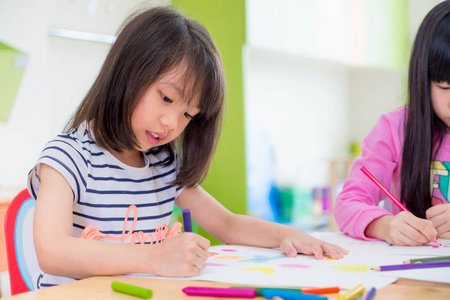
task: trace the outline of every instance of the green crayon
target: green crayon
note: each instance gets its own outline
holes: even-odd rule
[[[147,299],[152,298],[153,294],[152,290],[151,290],[136,286],[118,282],[115,281],[111,283],[111,288],[115,291],[130,295],[136,296],[142,298]]]

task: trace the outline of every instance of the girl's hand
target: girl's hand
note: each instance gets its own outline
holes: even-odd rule
[[[285,238],[281,241],[280,250],[289,257],[295,257],[297,253],[301,253],[309,255],[314,255],[318,259],[324,259],[324,254],[328,254],[330,257],[338,259],[343,257],[348,251],[336,245],[330,244],[321,240],[315,238],[299,230],[300,231],[296,234]]]
[[[426,218],[431,221],[438,234],[440,238],[446,239],[450,239],[450,203],[441,204],[435,205],[429,208],[426,212]]]
[[[435,241],[437,233],[432,222],[428,220],[419,218],[408,212],[403,211],[394,216],[390,216],[389,221],[385,229],[385,239],[389,244],[404,246],[416,246],[423,245],[427,243]]]
[[[167,239],[163,242],[149,247],[156,247],[158,251],[152,252],[152,256],[148,259],[154,263],[153,271],[156,275],[172,277],[186,277],[197,276],[206,266],[206,261],[208,257],[207,251],[210,245],[210,241],[209,240],[194,233],[187,232]]]

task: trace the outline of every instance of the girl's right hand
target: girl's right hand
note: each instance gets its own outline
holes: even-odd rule
[[[154,263],[154,272],[156,275],[172,277],[186,277],[197,276],[206,266],[206,261],[208,258],[208,250],[210,246],[210,241],[207,239],[197,234],[189,232],[185,232],[180,235],[166,239],[164,242],[150,246],[155,248],[156,252],[156,256],[148,258]]]
[[[423,245],[427,243],[435,241],[437,233],[436,229],[434,227],[432,222],[428,220],[419,218],[413,215],[412,213],[403,211],[394,216],[390,216],[389,221],[386,226],[385,239],[389,244],[404,246],[416,246]]]

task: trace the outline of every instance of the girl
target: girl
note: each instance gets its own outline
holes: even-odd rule
[[[352,236],[363,239],[380,239],[396,245],[422,245],[435,240],[437,234],[442,238],[450,238],[449,170],[450,166],[450,1],[444,1],[431,10],[424,19],[416,36],[410,60],[408,86],[409,94],[407,107],[383,115],[362,143],[363,155],[355,161],[349,178],[345,181],[343,190],[338,197],[334,212],[338,225],[342,231]],[[376,185],[367,178],[360,170],[363,165],[385,186],[391,188],[391,192],[399,198],[413,214],[401,211],[387,198],[384,208],[377,206],[385,196]]]
[[[176,234],[178,228],[167,229],[174,205],[191,211],[193,220],[224,243],[278,248],[290,258],[298,253],[313,254],[320,260],[325,253],[334,258],[341,258],[348,251],[316,239],[297,229],[229,212],[198,185],[206,175],[217,142],[224,102],[225,87],[223,70],[219,54],[208,32],[198,23],[184,17],[169,7],[158,7],[136,14],[124,27],[113,46],[95,82],[68,125],[66,133],[49,142],[29,175],[29,191],[36,200],[34,223],[34,241],[39,264],[44,273],[39,280],[39,288],[90,276],[135,273],[151,273],[164,276],[184,277],[197,275],[204,269],[210,244],[208,240],[194,233]]]

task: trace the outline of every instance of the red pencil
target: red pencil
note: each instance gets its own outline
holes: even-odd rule
[[[368,177],[396,204],[402,211],[406,211],[411,213],[395,196],[391,193],[363,166],[362,168],[361,166],[361,171]],[[441,246],[442,245],[439,241],[437,237],[436,238],[436,243]]]
[[[302,293],[307,294],[323,294],[334,293],[338,293],[340,290],[340,288],[336,286],[336,287],[317,288],[302,288],[301,291]]]

